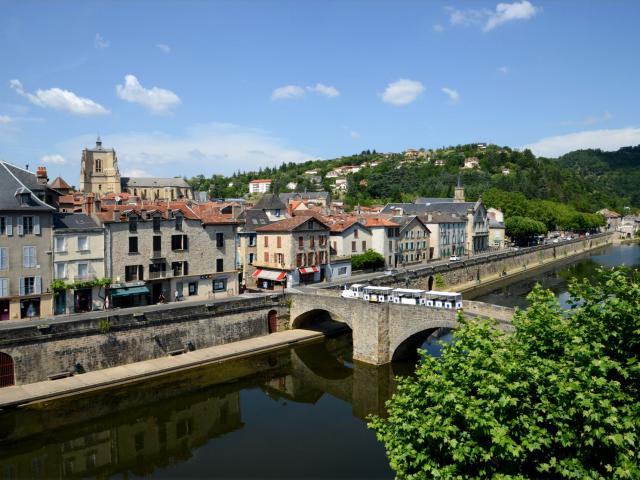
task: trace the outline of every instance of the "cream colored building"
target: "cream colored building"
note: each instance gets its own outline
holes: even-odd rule
[[[90,282],[105,278],[104,255],[104,230],[90,217],[82,213],[54,214],[53,231],[53,272],[55,280],[60,280],[68,284],[75,283]],[[83,312],[103,309],[106,293],[105,287],[87,285],[87,286],[68,290],[63,294],[56,295],[54,302],[54,313],[58,314]]]
[[[117,193],[121,191],[121,180],[116,152],[113,148],[103,148],[101,138],[97,137],[95,148],[85,148],[82,153],[81,163],[80,184],[80,190],[84,193],[94,193],[98,195],[103,195],[109,193]]]
[[[403,216],[399,217],[392,217],[391,220],[400,225],[400,237],[398,241],[399,247],[399,261],[400,265],[405,266],[414,265],[427,262],[432,259],[433,251],[430,250],[430,230],[422,221],[418,216]]]
[[[331,255],[332,259],[335,258],[349,257],[361,254],[372,248],[372,234],[370,229],[366,227],[356,219],[347,219],[349,220],[336,222],[331,225],[330,239]]]

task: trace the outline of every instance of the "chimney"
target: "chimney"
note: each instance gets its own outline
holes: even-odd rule
[[[92,216],[94,207],[94,195],[90,194],[88,194],[85,198],[85,209],[84,207],[85,212],[84,213],[89,216]]]
[[[39,185],[47,185],[48,180],[46,167],[40,166],[39,166],[36,173],[37,183]]]
[[[431,222],[433,220],[433,216],[431,212],[430,211],[427,215],[428,222]]]

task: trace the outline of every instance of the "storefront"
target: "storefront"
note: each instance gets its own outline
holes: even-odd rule
[[[92,288],[91,287],[87,288],[83,288],[74,290],[74,309],[75,313],[89,312],[93,310]]]
[[[322,276],[321,271],[318,267],[314,266],[298,268],[299,278],[299,283],[302,284],[314,283],[318,282],[322,280]]]
[[[280,288],[285,288],[287,281],[287,272],[279,270],[257,269],[251,276],[256,279],[257,287],[264,289],[272,290],[277,287]]]
[[[20,300],[20,318],[25,319],[29,319],[40,316],[40,298],[33,298],[27,299]]]
[[[111,288],[109,295],[111,299],[110,308],[122,308],[142,306],[147,305],[150,292],[148,287],[145,285],[137,285],[133,286],[130,286]]]

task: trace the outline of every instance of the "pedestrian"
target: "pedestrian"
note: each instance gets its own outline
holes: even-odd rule
[[[166,300],[163,292],[161,292],[158,298],[158,302],[162,304],[166,303]]]
[[[175,300],[176,302],[180,300],[180,294],[178,290],[176,288],[175,295]]]

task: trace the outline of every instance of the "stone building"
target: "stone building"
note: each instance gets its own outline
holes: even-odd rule
[[[167,178],[151,177],[121,177],[116,153],[114,149],[103,147],[100,137],[97,137],[95,148],[86,148],[82,151],[80,181],[80,190],[85,194],[93,193],[99,196],[124,192],[139,197],[144,200],[153,201],[172,201],[180,199],[193,199],[193,190],[182,177]]]
[[[90,217],[83,213],[59,213],[54,215],[53,226],[53,263],[54,279],[63,281],[67,284],[89,282],[105,278],[104,259],[104,230]],[[88,286],[69,289],[55,297],[54,310],[56,314],[86,312],[103,308],[106,294],[105,286]]]
[[[347,218],[345,219],[340,219],[330,224],[330,251],[332,260],[364,253],[369,249],[373,247],[372,242],[372,231],[355,218]]]
[[[238,268],[241,272],[241,283],[244,287],[253,288],[257,286],[256,279],[253,275],[256,269],[255,265],[258,253],[257,244],[257,228],[268,225],[272,222],[263,210],[255,209],[248,209],[241,212],[237,218],[239,222],[238,231]]]
[[[418,216],[401,216],[391,218],[392,221],[400,225],[399,250],[399,257],[400,265],[407,266],[425,263],[432,259],[433,252],[430,249],[430,230]]]
[[[233,218],[212,212],[197,205],[190,206],[182,202],[138,206],[122,205],[111,206],[95,215],[105,227],[105,256],[106,276],[112,279],[111,294],[113,306],[143,305],[149,302],[156,303],[163,298],[167,301],[183,300],[183,298],[204,299],[233,295],[238,293],[235,242],[237,222]]]
[[[53,314],[53,297],[50,287],[52,281],[51,232],[53,217],[56,210],[51,204],[57,204],[58,194],[47,186],[46,168],[39,168],[36,174],[0,160],[0,320],[35,318]]]
[[[252,276],[257,279],[259,287],[271,289],[277,286],[292,286],[300,284],[317,282],[323,280],[326,274],[326,266],[329,261],[329,226],[322,220],[313,216],[299,216],[278,221],[262,227],[256,228],[257,238],[257,259],[254,265],[256,269]]]

